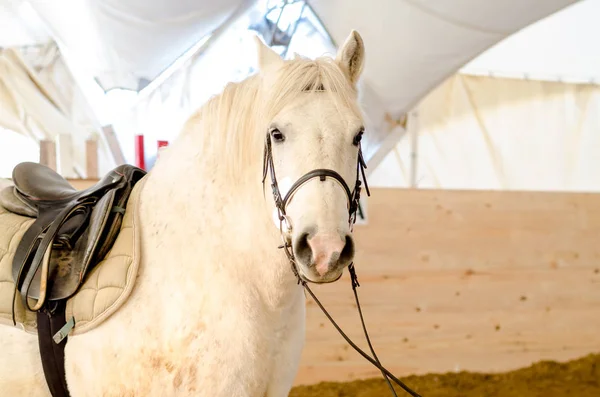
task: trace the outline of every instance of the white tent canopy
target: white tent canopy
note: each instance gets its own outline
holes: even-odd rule
[[[105,90],[118,87],[136,90],[143,88],[144,84],[154,79],[183,53],[192,47],[205,36],[219,27],[240,7],[247,8],[251,2],[240,0],[200,1],[189,0],[167,1],[152,1],[62,0],[49,2],[41,0],[11,1],[14,15],[22,19],[21,30],[34,26],[39,30],[39,24],[31,17],[24,19],[29,7],[43,20],[53,39],[57,41],[65,57],[74,65],[94,77]],[[7,44],[12,44],[10,34],[0,37],[0,45],[8,39]]]
[[[364,151],[373,169],[399,140],[404,131],[388,121],[400,117],[432,89],[474,57],[515,32],[575,2],[571,0],[507,0],[500,2],[469,0],[438,1],[430,0],[380,0],[374,1],[315,0],[306,2],[321,22],[335,44],[339,44],[353,28],[358,30],[364,38],[367,50],[367,59],[363,82],[363,98],[370,134]],[[0,21],[11,21],[9,25],[0,24],[0,47],[45,42],[49,36],[57,42],[62,54],[80,83],[80,75],[93,79],[105,90],[118,87],[139,90],[145,87],[186,52],[212,33],[224,29],[243,12],[251,9],[257,2],[242,0],[209,1],[205,0],[153,0],[143,1],[121,0],[58,0],[51,2],[39,0],[0,0]],[[282,2],[261,1],[263,8]]]
[[[353,28],[359,30],[364,38],[367,49],[367,61],[364,80],[373,90],[379,100],[370,107],[378,134],[366,154],[374,168],[402,136],[402,131],[387,131],[391,127],[383,123],[385,111],[396,117],[409,110],[428,92],[466,63],[486,49],[522,28],[574,2],[555,0],[535,1],[509,0],[498,2],[471,0],[460,0],[440,2],[433,0],[387,0],[355,2],[351,7],[345,0],[311,1],[315,10],[334,39],[338,42]]]
[[[371,176],[371,183],[377,186],[458,189],[503,189],[599,192],[600,188],[598,173],[600,169],[600,45],[597,40],[600,35],[600,25],[596,22],[600,11],[600,0],[589,0],[580,2],[526,28],[491,48],[467,64],[456,74],[427,94],[411,111],[408,123],[409,134],[392,149]]]
[[[600,0],[584,0],[527,27],[492,47],[460,69],[464,73],[557,81],[600,84],[600,25],[597,20],[600,15]]]

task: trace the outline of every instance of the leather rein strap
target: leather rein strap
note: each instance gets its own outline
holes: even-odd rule
[[[272,192],[278,213],[280,232],[284,243],[278,247],[283,249],[290,261],[292,270],[299,282],[309,294],[336,329],[347,342],[352,347],[368,361],[380,370],[390,389],[392,394],[397,397],[396,393],[390,379],[413,397],[422,397],[406,385],[381,365],[372,345],[367,331],[358,297],[357,289],[359,285],[353,262],[348,266],[355,298],[363,330],[373,357],[370,356],[357,346],[342,330],[317,298],[308,285],[309,280],[300,275],[291,246],[290,238],[291,226],[286,214],[286,208],[295,192],[311,179],[319,177],[322,182],[331,177],[342,186],[348,198],[349,224],[352,231],[356,218],[359,205],[361,186],[361,175],[368,195],[371,196],[367,183],[364,169],[367,167],[363,157],[360,141],[358,141],[358,152],[356,180],[354,189],[351,191],[341,175],[332,169],[316,169],[305,174],[294,183],[283,198],[277,182],[273,160],[270,133],[266,134],[263,162],[263,192],[267,174],[270,174]],[[284,222],[287,226],[284,231]]]

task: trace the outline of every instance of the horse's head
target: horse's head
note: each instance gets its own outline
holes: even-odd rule
[[[276,53],[259,41],[259,64],[264,106],[267,110],[264,116],[266,190],[270,193],[269,182],[276,182],[274,212],[281,214],[283,235],[290,245],[299,273],[304,279],[314,282],[331,282],[337,280],[353,259],[355,249],[348,214],[355,205],[355,189],[357,182],[360,157],[360,139],[364,131],[362,116],[358,107],[356,84],[362,70],[364,55],[363,41],[358,33],[353,31],[339,51],[335,59],[319,59],[315,61],[298,58],[285,62]]]

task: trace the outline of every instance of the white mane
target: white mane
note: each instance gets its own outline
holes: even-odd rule
[[[310,94],[322,95],[324,90],[334,102],[361,114],[356,102],[357,92],[343,72],[331,58],[319,58],[313,60],[298,57],[293,60],[286,61],[278,71],[275,80],[267,86],[261,83],[264,77],[271,79],[271,75],[254,74],[241,82],[227,84],[222,93],[212,98],[187,120],[175,145],[180,146],[184,145],[194,151],[193,155],[196,159],[204,162],[211,174],[228,178],[232,186],[238,186],[241,181],[249,177],[254,181],[261,173],[257,170],[262,159],[264,140],[269,121],[285,106]],[[157,167],[168,162],[170,168],[174,159],[168,159],[162,155]],[[180,147],[173,150],[181,161]]]

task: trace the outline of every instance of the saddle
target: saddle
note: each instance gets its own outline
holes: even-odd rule
[[[13,171],[13,185],[0,191],[0,204],[9,211],[36,219],[24,234],[17,247],[12,264],[12,272],[15,285],[15,300],[18,291],[25,307],[32,311],[39,311],[52,302],[64,301],[76,292],[84,280],[86,275],[109,251],[118,235],[128,198],[135,184],[146,175],[146,171],[131,165],[124,164],[113,169],[92,187],[79,191],[55,171],[38,163],[26,162],[17,165]]]

